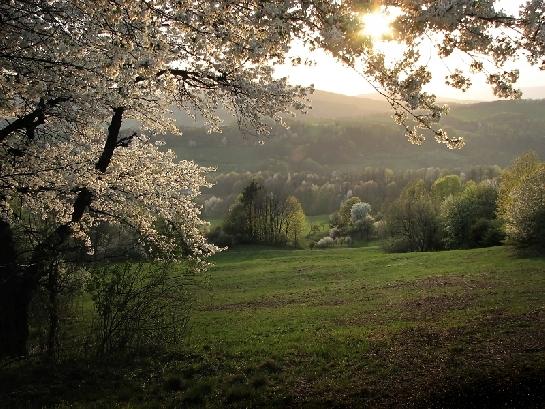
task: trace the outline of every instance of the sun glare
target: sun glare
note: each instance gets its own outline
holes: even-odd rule
[[[389,37],[393,34],[391,24],[394,19],[392,15],[380,10],[371,13],[365,14],[361,18],[363,26],[362,31],[362,35],[369,36],[376,40],[382,40]]]

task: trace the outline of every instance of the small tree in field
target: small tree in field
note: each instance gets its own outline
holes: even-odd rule
[[[237,201],[230,209],[223,226],[226,233],[235,237],[240,243],[256,243],[278,245],[285,245],[288,241],[295,246],[302,237],[306,222],[306,217],[299,201],[293,196],[285,196],[283,192],[276,192],[266,189],[259,183],[252,180],[243,190]]]
[[[441,222],[444,235],[443,239],[447,248],[457,248],[484,247],[499,244],[503,236],[496,215],[497,188],[490,183],[484,182],[477,184],[470,182],[458,196],[450,196],[441,204]]]
[[[498,213],[505,222],[507,237],[513,243],[521,247],[533,247],[541,252],[545,252],[545,163],[539,161],[535,154],[529,153],[518,158],[510,168],[506,169],[502,177],[500,188]]]
[[[390,249],[394,251],[429,251],[438,249],[440,246],[439,233],[439,222],[436,209],[431,199],[430,194],[426,188],[423,181],[420,180],[406,187],[399,198],[391,207],[386,217],[388,228],[393,240],[390,244]]]
[[[352,209],[354,205],[361,202],[361,198],[353,196],[344,201],[341,205],[338,211],[339,227],[342,228],[347,228],[351,222],[352,218]]]
[[[372,208],[370,204],[364,202],[360,202],[353,205],[351,209],[351,226],[353,231],[357,232],[361,238],[365,237],[368,241],[373,232],[375,220],[370,214]]]
[[[304,234],[304,230],[307,224],[306,217],[301,204],[298,199],[293,196],[289,196],[286,200],[286,236],[289,242],[295,247],[297,246],[300,240]]]

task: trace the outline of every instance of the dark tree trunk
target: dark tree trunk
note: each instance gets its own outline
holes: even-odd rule
[[[0,337],[0,357],[16,357],[25,355],[27,352],[28,330],[28,310],[32,292],[32,287],[26,279],[24,271],[19,271],[17,267],[15,247],[11,228],[8,222],[0,219]]]
[[[26,355],[27,351],[28,331],[28,311],[32,292],[32,288],[21,279],[15,277],[4,282],[0,286],[0,357],[17,357]]]
[[[58,269],[56,265],[52,265],[48,273],[48,281],[47,285],[49,306],[48,304],[49,326],[47,336],[47,353],[50,359],[54,359],[57,351],[58,330],[59,322],[59,316],[58,295],[59,291],[58,286]]]

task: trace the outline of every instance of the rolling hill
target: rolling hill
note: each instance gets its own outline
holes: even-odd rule
[[[253,136],[243,136],[235,126],[227,125],[221,134],[207,134],[205,130],[197,127],[186,128],[183,137],[166,137],[167,146],[175,150],[181,158],[194,160],[204,165],[216,166],[220,172],[233,170],[326,171],[342,170],[372,166],[400,169],[431,167],[463,168],[478,165],[507,165],[516,156],[529,150],[535,150],[540,156],[545,157],[545,100],[499,101],[470,104],[452,104],[450,113],[441,124],[450,134],[465,136],[467,146],[461,150],[452,151],[434,142],[431,136],[423,146],[414,146],[408,143],[401,129],[392,122],[387,103],[367,98],[351,97],[317,91],[313,98],[314,108],[308,116],[296,119],[290,123],[290,129],[274,128],[270,136],[261,141]]]

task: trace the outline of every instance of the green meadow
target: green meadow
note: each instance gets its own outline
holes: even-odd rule
[[[60,368],[46,374],[42,386],[35,380],[34,393],[42,400],[24,407],[126,408],[235,407],[313,407],[425,408],[472,407],[542,408],[545,395],[545,259],[520,257],[507,247],[430,253],[386,254],[376,246],[323,250],[279,250],[255,247],[234,249],[217,255],[204,283],[196,291],[193,311],[187,338],[161,361],[134,357],[134,372],[127,368],[116,370],[116,362],[105,362],[101,369],[86,367],[84,363],[66,373]],[[31,402],[32,392],[13,389],[18,382],[23,386],[29,373],[13,370],[2,381],[12,393],[6,402]]]
[[[501,392],[511,396],[512,390],[524,386],[519,407],[530,407],[535,393],[543,393],[545,369],[545,259],[518,258],[507,248],[498,248],[418,254],[386,254],[375,247],[319,251],[243,250],[224,253],[216,257],[216,266],[210,273],[209,289],[202,292],[192,324],[193,330],[187,346],[206,361],[212,360],[221,370],[204,378],[213,384],[215,393],[203,401],[213,407],[231,403],[235,406],[388,407],[419,407],[456,405],[466,398],[480,408],[489,403],[494,408],[501,400]]]

